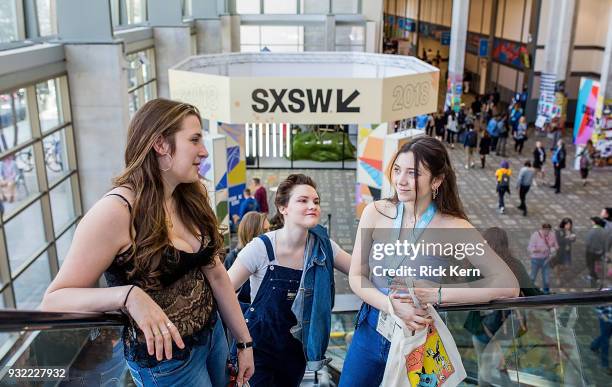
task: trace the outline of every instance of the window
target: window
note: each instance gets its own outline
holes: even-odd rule
[[[260,0],[236,0],[236,14],[257,14],[261,13],[260,8]]]
[[[61,115],[61,103],[60,96],[58,92],[58,79],[51,79],[36,85],[36,92],[41,130],[44,132],[53,128],[63,122],[63,118]]]
[[[4,94],[0,94],[0,151],[5,151],[10,148],[27,141],[32,138],[32,133],[29,116],[27,100],[28,94],[25,88],[21,88],[12,92]]]
[[[363,52],[365,48],[365,30],[364,26],[348,25],[336,25],[336,36],[335,41],[336,47],[336,51],[352,51]]]
[[[128,24],[140,24],[146,22],[146,0],[125,0],[127,7]]]
[[[36,0],[36,8],[38,27],[40,36],[48,36],[57,34],[56,9],[56,4],[57,0]]]
[[[152,99],[156,98],[157,94],[156,89],[155,64],[155,52],[153,48],[129,54],[126,57],[128,63],[128,75],[129,109],[130,115],[133,115],[143,104]]]
[[[297,2],[294,0],[264,0],[264,14],[297,14]]]
[[[332,0],[332,14],[355,14],[359,13],[359,0]]]
[[[260,26],[244,25],[241,28],[241,52],[257,52],[266,49],[273,52],[299,52],[304,51],[304,26],[272,26],[264,25]]]
[[[192,0],[182,0],[182,13],[184,18],[188,18],[191,17],[192,13]]]
[[[0,2],[0,43],[9,43],[15,41],[20,40],[18,25],[16,2],[15,0],[4,0]]]
[[[145,23],[147,19],[146,0],[110,0],[111,15],[113,27]]]
[[[330,10],[329,9],[329,1],[311,0],[300,0],[300,7],[301,13],[306,14],[325,14],[323,15],[329,14]]]
[[[1,264],[8,267],[10,273],[5,273],[5,283],[0,284],[3,306],[9,308],[34,309],[38,306],[46,288],[55,274],[51,271],[50,258],[56,256],[63,260],[71,240],[75,225],[81,214],[79,192],[78,176],[73,139],[67,81],[65,75],[13,90],[0,91],[0,146],[2,154],[0,161],[0,215],[4,219],[0,224],[0,230],[6,237],[0,244],[0,259],[7,260]]]

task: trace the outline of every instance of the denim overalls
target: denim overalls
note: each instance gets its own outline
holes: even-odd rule
[[[245,314],[245,319],[254,343],[254,350],[255,372],[249,382],[252,387],[269,387],[280,386],[284,387],[299,386],[305,371],[306,361],[301,342],[292,336],[289,329],[297,324],[296,318],[291,309],[294,300],[299,289],[302,271],[281,266],[270,264],[275,260],[274,253],[270,239],[265,235],[259,235],[266,247],[268,258],[270,263],[255,298]]]
[[[372,387],[378,387],[382,381],[391,343],[384,337],[376,331],[379,313],[377,309],[364,302],[357,316],[354,335],[343,366],[339,387],[351,387],[355,386]],[[435,206],[429,208],[416,225],[416,229],[425,229],[435,214]],[[397,231],[398,239],[402,224],[404,209],[400,202],[398,206],[398,214],[394,220],[393,228]],[[383,293],[388,294],[388,289],[380,289]]]

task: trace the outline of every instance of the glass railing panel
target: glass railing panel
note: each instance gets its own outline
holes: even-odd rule
[[[470,385],[516,386],[520,385],[539,386],[608,386],[612,374],[603,354],[612,334],[612,319],[606,322],[594,306],[522,308],[507,310],[445,312],[440,313],[452,334],[459,351],[468,376],[464,383]],[[332,330],[327,354],[332,360],[329,368],[340,373],[353,336],[356,311],[332,314]]]
[[[108,327],[110,328],[75,329],[23,332],[12,342],[12,346],[4,355],[0,363],[0,385],[57,386],[134,386],[128,371],[123,354],[123,346],[121,340],[121,328]]]

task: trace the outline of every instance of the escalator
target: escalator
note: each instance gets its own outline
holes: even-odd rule
[[[597,307],[612,306],[612,290],[562,295],[549,295],[496,301],[485,304],[469,304],[440,307],[439,311],[454,337],[468,375],[463,385],[520,386],[609,386],[609,370],[601,366],[601,352],[603,345],[592,349],[591,345],[600,334],[600,314]],[[121,334],[124,317],[117,313],[61,313],[7,310],[0,310],[0,386],[134,386],[124,361]],[[345,356],[353,335],[354,319],[359,303],[355,296],[338,294],[336,308],[332,316],[332,329],[328,354],[333,360],[325,369],[317,373],[306,372],[302,386],[337,386]],[[477,315],[483,321],[496,321],[484,336],[470,333],[471,325],[467,321]]]

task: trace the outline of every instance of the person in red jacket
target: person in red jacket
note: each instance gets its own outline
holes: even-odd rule
[[[265,187],[261,183],[261,179],[255,176],[252,180],[252,192],[254,193],[254,197],[258,204],[260,213],[268,213],[269,211],[268,205],[267,194]]]

